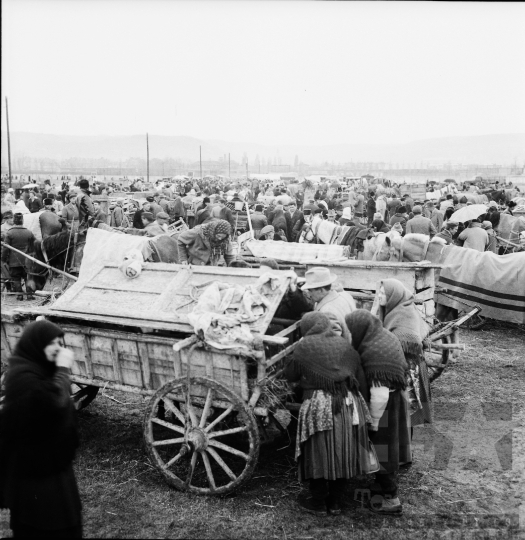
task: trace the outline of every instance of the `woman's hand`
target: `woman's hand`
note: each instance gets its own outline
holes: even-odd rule
[[[74,357],[74,353],[70,350],[65,348],[61,348],[57,354],[55,360],[57,367],[65,367],[63,368],[71,369],[73,363]]]

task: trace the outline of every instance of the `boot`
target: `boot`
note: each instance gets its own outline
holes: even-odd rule
[[[329,494],[326,499],[327,509],[331,515],[340,515],[342,511],[341,505],[345,487],[346,485],[346,479],[336,479],[338,480],[328,482],[329,486]]]

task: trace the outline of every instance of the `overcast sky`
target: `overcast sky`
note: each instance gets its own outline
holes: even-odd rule
[[[396,143],[434,137],[525,132],[525,3],[331,2],[274,1],[250,2],[143,0],[2,0],[2,95],[9,98],[10,131],[81,135],[127,135],[143,133],[274,144]]]

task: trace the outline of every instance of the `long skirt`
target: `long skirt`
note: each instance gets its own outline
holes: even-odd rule
[[[407,391],[396,390],[389,393],[389,399],[385,410],[380,420],[378,431],[373,441],[381,467],[380,472],[385,473],[389,473],[397,471],[400,465],[412,462],[412,455],[410,431],[411,424],[410,420]]]
[[[298,473],[300,481],[323,478],[327,480],[346,479],[352,478],[359,474],[371,473],[379,470],[378,461],[374,449],[369,440],[364,402],[354,394],[352,401],[343,403],[339,412],[335,414],[331,413],[333,421],[333,428],[315,432],[305,441],[300,444],[301,453],[298,459]],[[301,422],[308,420],[300,415],[298,430],[298,439],[301,432]],[[353,425],[354,413],[354,406],[359,420],[359,425]]]

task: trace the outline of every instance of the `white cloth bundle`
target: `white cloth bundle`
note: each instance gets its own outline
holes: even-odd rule
[[[125,256],[120,266],[119,265],[119,270],[127,277],[131,279],[137,278],[140,274],[145,264],[143,256],[140,250],[136,249],[131,249]]]

